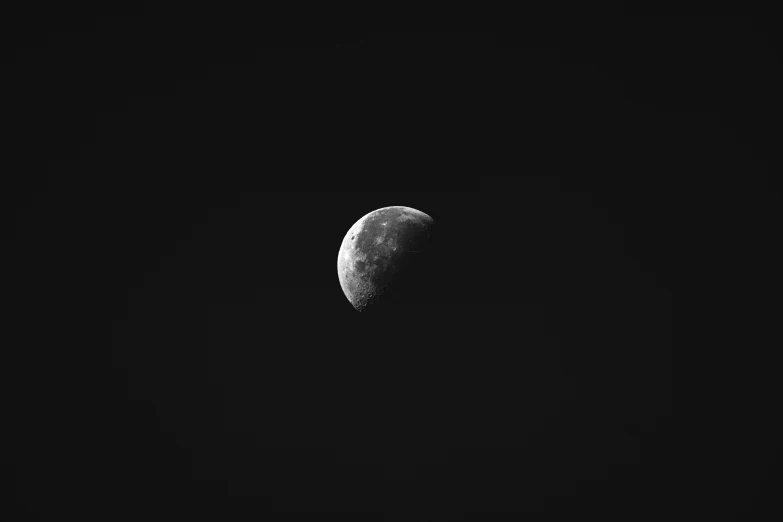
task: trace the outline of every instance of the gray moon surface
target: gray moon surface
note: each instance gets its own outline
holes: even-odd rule
[[[392,288],[400,284],[417,260],[428,249],[435,221],[428,214],[413,208],[402,206],[389,206],[370,212],[357,221],[348,231],[343,240],[338,254],[337,267],[339,282],[346,297],[356,310],[361,311],[380,298]]]

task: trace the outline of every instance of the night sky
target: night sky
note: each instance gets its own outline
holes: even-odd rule
[[[31,513],[84,512],[89,519],[125,520],[153,509],[167,517],[202,513],[231,521],[234,512],[321,511],[379,521],[385,512],[433,510],[484,521],[490,512],[541,511],[630,517],[671,514],[689,480],[680,470],[673,416],[672,274],[681,261],[681,209],[712,190],[693,190],[694,178],[709,177],[714,187],[734,172],[765,173],[768,142],[750,124],[772,88],[766,68],[778,65],[757,27],[746,19],[630,19],[589,30],[575,24],[515,33],[370,33],[273,39],[186,40],[145,18],[102,18],[82,32],[53,32],[19,49],[17,66],[42,75],[41,81],[17,80],[20,93],[35,100],[34,113],[19,119],[26,168],[47,171],[18,206],[19,267],[35,274],[20,297],[31,318],[29,351],[19,355],[20,378],[18,491],[21,507]],[[346,231],[364,214],[392,204],[413,207],[435,218],[438,266],[426,304],[379,313],[354,311],[339,286],[336,257]],[[725,509],[738,509],[761,491],[762,469],[746,463],[746,477]],[[740,74],[757,88],[730,87],[726,79]]]

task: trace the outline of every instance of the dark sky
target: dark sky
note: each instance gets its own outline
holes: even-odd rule
[[[60,331],[62,339],[30,358],[25,406],[19,408],[25,449],[19,469],[20,498],[30,512],[52,510],[44,498],[134,512],[157,503],[207,512],[254,497],[256,512],[309,510],[384,512],[403,500],[457,513],[517,510],[668,514],[682,485],[672,453],[677,440],[672,425],[672,273],[682,260],[673,238],[680,230],[682,204],[705,195],[692,190],[695,178],[709,177],[716,186],[739,171],[762,174],[770,167],[767,140],[750,125],[771,87],[767,70],[778,65],[758,27],[746,19],[630,19],[589,31],[574,24],[513,34],[369,33],[334,41],[334,35],[275,45],[238,37],[218,45],[207,39],[190,46],[146,19],[103,18],[85,32],[50,32],[40,45],[19,48],[16,65],[42,75],[41,82],[18,80],[19,92],[37,101],[34,113],[19,120],[27,169],[45,168],[48,174],[19,205],[20,266],[36,274],[24,298],[34,317],[33,338]],[[410,206],[430,214],[438,222],[436,290],[428,306],[379,314],[355,312],[343,294],[336,273],[337,252],[347,229],[366,213],[390,205]],[[58,493],[63,483],[77,483],[89,498]],[[738,493],[737,505],[757,492],[759,477]],[[78,350],[78,360],[63,352],[67,344]],[[738,75],[758,89],[732,81]]]

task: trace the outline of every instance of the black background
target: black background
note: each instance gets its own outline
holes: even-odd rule
[[[43,30],[38,41],[22,40],[12,59],[19,112],[9,149],[20,155],[21,194],[11,257],[17,264],[23,345],[12,355],[18,496],[22,510],[45,517],[77,511],[89,519],[131,520],[153,509],[162,517],[201,515],[231,519],[248,508],[259,518],[283,511],[351,512],[365,520],[391,513],[443,513],[483,520],[492,512],[535,511],[631,516],[672,513],[684,500],[702,501],[724,513],[763,509],[768,453],[737,460],[716,479],[733,495],[718,494],[707,479],[708,469],[683,457],[685,438],[673,425],[672,275],[693,240],[682,228],[698,202],[744,178],[763,176],[776,166],[770,152],[775,135],[761,131],[771,103],[778,60],[757,21],[741,18],[623,18],[588,25],[571,22],[504,33],[391,33],[271,35],[244,31],[240,20],[209,32],[163,21],[164,15],[94,18],[79,31]],[[348,228],[367,212],[394,204],[424,210],[438,222],[438,290],[424,306],[387,314],[356,313],[342,293],[336,274],[337,251]],[[763,183],[752,196],[759,217],[772,215]]]

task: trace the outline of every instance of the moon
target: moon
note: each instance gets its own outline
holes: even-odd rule
[[[403,282],[413,272],[428,249],[435,221],[428,214],[413,208],[402,206],[389,206],[370,212],[357,221],[346,233],[338,253],[337,268],[340,285],[346,297],[356,310],[360,312],[395,289],[403,286]]]

